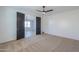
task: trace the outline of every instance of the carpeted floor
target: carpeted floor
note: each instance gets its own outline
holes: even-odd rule
[[[71,39],[68,39],[60,37],[50,35],[46,34],[41,34],[43,35],[32,36],[34,37],[22,39],[21,40],[17,40],[5,43],[1,44],[0,45],[0,51],[3,52],[79,52],[79,41]]]

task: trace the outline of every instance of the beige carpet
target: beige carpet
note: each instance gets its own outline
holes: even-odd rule
[[[1,44],[0,45],[0,51],[3,52],[79,52],[79,41],[70,39],[63,38],[50,35],[46,34],[42,34],[42,35],[33,36],[33,37],[27,39],[27,38],[19,40],[17,40],[5,43]]]

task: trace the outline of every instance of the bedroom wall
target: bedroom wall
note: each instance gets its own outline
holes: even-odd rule
[[[15,11],[9,8],[4,7],[0,7],[0,43],[7,42],[8,41],[15,40],[16,36],[15,37],[16,33],[16,15]]]
[[[25,15],[30,15],[28,14],[35,16],[37,14],[33,13],[29,12],[27,14],[27,11],[16,10],[12,8],[8,7],[3,7],[5,6],[1,7],[0,8],[0,43],[2,43],[7,42],[12,40],[16,40],[16,21],[17,21],[16,17],[16,13],[17,11],[20,12],[25,13]],[[38,16],[39,15],[37,15],[37,16]]]
[[[42,32],[43,32],[54,35],[63,37],[70,38],[74,39],[79,40],[79,10],[71,10],[73,11],[68,11],[60,13],[56,14],[58,13],[54,14],[53,14],[49,16],[44,16],[42,19]]]

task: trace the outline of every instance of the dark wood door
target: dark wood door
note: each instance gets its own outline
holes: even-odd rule
[[[41,18],[40,17],[36,17],[36,35],[41,34]]]
[[[25,33],[24,24],[25,15],[23,13],[17,12],[17,40],[20,39],[24,38],[25,35],[23,34]]]

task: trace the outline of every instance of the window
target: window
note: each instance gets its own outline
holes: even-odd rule
[[[30,28],[31,26],[30,21],[25,21],[25,27],[26,27]]]

